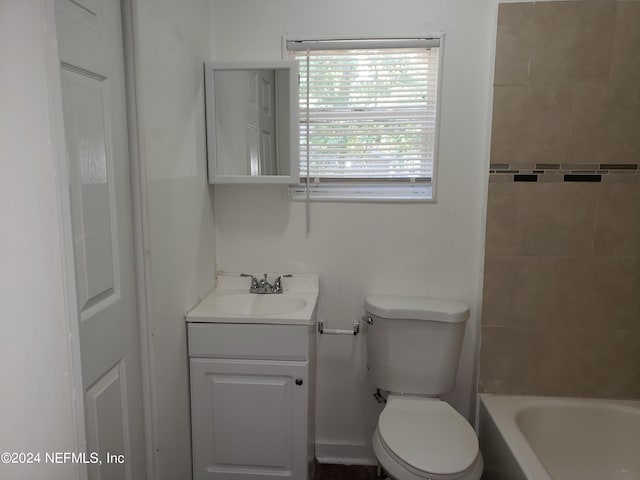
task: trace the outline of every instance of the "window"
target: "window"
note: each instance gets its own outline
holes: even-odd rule
[[[287,41],[287,48],[299,63],[300,75],[300,170],[302,185],[289,188],[293,198],[305,195],[308,177],[311,198],[325,199],[432,200],[432,184],[437,145],[438,94],[439,76],[439,39],[385,39],[375,40]]]

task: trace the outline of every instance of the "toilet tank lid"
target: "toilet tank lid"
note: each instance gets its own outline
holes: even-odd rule
[[[383,318],[398,319],[427,320],[443,322],[458,323],[466,321],[469,317],[469,306],[465,301],[413,296],[383,295],[366,296],[365,307],[367,312]]]

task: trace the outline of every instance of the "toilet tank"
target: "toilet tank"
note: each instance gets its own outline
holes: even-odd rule
[[[365,304],[367,315],[371,319],[366,328],[368,377],[375,387],[391,392],[437,396],[450,391],[454,387],[466,321],[469,317],[469,306],[463,301],[418,297],[377,295],[367,297]]]

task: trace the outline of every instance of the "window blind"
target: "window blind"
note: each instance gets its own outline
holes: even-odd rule
[[[287,42],[288,48],[299,62],[300,77],[300,175],[305,178],[309,167],[309,175],[314,183],[375,182],[430,182],[433,172],[435,146],[438,81],[438,39],[417,40],[408,40]],[[307,167],[307,147],[310,160]]]

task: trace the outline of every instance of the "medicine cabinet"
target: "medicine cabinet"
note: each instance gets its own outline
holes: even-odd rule
[[[205,63],[207,143],[209,182],[216,184],[248,184],[252,183],[293,184],[298,182],[299,137],[298,90],[298,70],[295,62],[268,62],[232,63]]]

